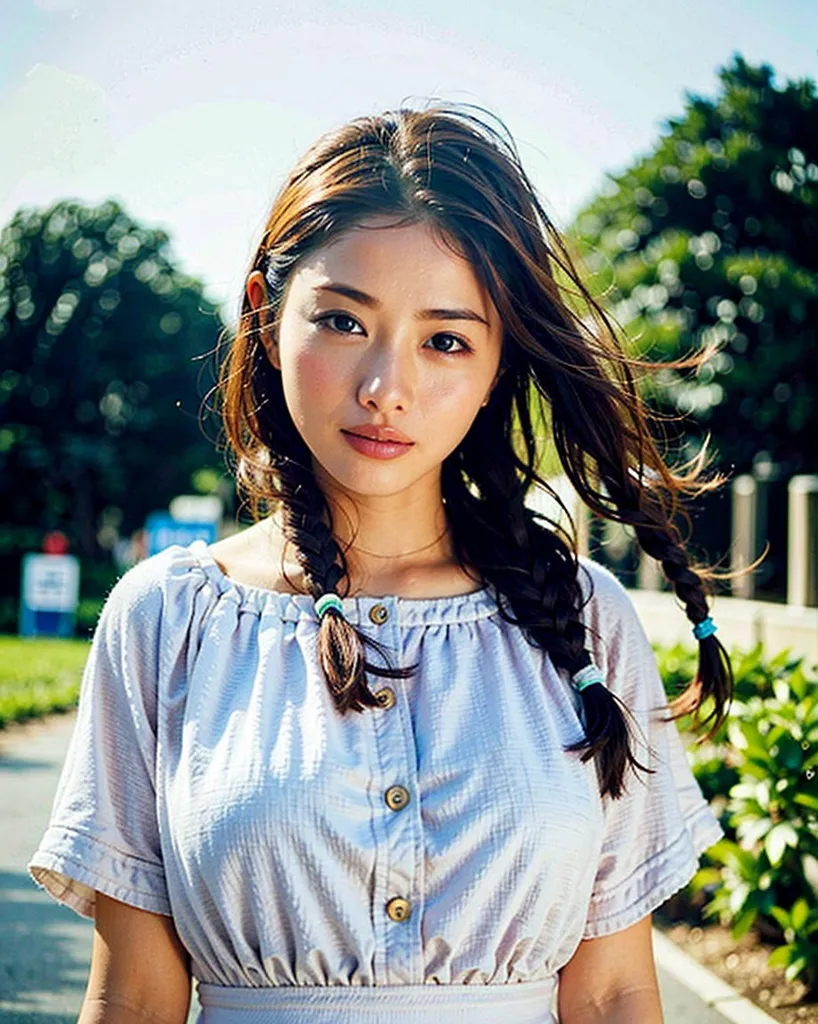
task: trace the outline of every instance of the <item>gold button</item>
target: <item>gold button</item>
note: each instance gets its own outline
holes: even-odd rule
[[[385,800],[390,809],[397,811],[402,809],[408,804],[410,797],[409,791],[401,785],[393,785],[385,793]]]
[[[388,611],[385,605],[379,603],[372,606],[369,613],[369,616],[372,622],[378,625],[385,623],[388,618]]]
[[[374,695],[376,699],[383,708],[389,708],[393,707],[396,701],[396,696],[393,690],[389,687],[384,687],[375,692]]]
[[[411,907],[408,901],[401,897],[394,897],[386,904],[386,912],[391,919],[398,922],[406,920],[410,915],[411,911]]]

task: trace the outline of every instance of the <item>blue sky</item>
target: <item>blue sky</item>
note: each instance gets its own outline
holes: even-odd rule
[[[718,69],[737,51],[751,62],[772,64],[778,79],[818,78],[818,4],[799,0],[622,0],[618,2],[413,0],[413,4],[314,1],[307,5],[267,0],[147,0],[13,0],[0,8],[0,223],[6,223],[17,209],[71,196],[92,202],[116,195],[133,216],[169,231],[179,263],[201,277],[230,320],[234,317],[247,267],[274,193],[291,164],[321,132],[351,117],[432,98],[478,104],[501,116],[517,140],[522,158],[554,221],[562,227],[605,178],[653,146],[664,120],[681,112],[685,91],[715,95]]]

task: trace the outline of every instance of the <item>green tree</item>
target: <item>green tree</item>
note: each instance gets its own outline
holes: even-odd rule
[[[581,210],[570,233],[590,274],[589,285],[627,333],[634,351],[656,361],[677,358],[713,342],[719,348],[698,372],[661,370],[643,379],[644,394],[657,409],[683,416],[688,432],[678,439],[685,457],[694,455],[708,431],[722,470],[748,472],[761,451],[787,474],[818,470],[818,426],[816,336],[818,321],[818,108],[814,83],[808,79],[776,88],[770,66],[752,67],[736,54],[731,65],[719,71],[722,89],[714,101],[687,93],[683,116],[667,120],[654,150],[608,180],[600,195]]]
[[[166,506],[171,496],[189,489],[195,470],[220,464],[200,419],[201,394],[212,381],[202,382],[205,355],[213,350],[222,326],[217,308],[203,296],[201,282],[177,271],[168,252],[169,238],[163,231],[139,225],[112,199],[94,208],[63,200],[44,210],[20,209],[0,235],[0,555],[8,568],[22,548],[38,548],[44,531],[59,528],[68,534],[74,550],[86,559],[99,558],[113,531],[128,532],[141,525],[147,512]]]

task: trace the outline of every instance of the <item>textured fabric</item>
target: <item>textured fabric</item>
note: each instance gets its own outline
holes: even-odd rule
[[[481,985],[319,986],[223,987],[199,983],[198,993],[203,1019],[209,1024],[232,1024],[237,1020],[244,1024],[340,1024],[380,1024],[385,1021],[396,1024],[542,1024],[552,1024],[556,1019],[548,1010],[556,990],[556,980],[552,978],[540,981],[509,985]]]
[[[370,679],[371,689],[393,688],[395,705],[339,715],[317,664],[314,600],[235,583],[223,574],[202,542],[167,549],[130,569],[111,591],[99,620],[82,683],[77,720],[47,830],[28,870],[58,900],[91,918],[95,890],[149,911],[172,916],[199,983],[234,988],[305,986],[488,986],[553,981],[583,939],[615,933],[646,916],[692,878],[701,852],[724,835],[690,770],[677,728],[650,711],[666,700],[654,656],[628,593],[610,572],[583,557],[579,579],[590,600],[583,612],[594,656],[610,687],[632,711],[634,754],[656,774],[627,774],[623,799],[600,798],[595,764],[563,749],[583,737],[581,701],[563,673],[502,616],[489,588],[451,599],[345,598],[346,617],[390,648],[392,665],[420,666],[410,680]],[[386,907],[395,896],[409,901],[409,917],[393,921]],[[409,802],[392,810],[384,795],[392,786],[406,787]],[[470,1016],[474,1024],[495,1019],[496,1007]],[[303,1020],[325,1019],[305,1010]]]

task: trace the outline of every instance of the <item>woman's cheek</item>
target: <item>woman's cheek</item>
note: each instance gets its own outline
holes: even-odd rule
[[[437,376],[427,382],[424,391],[428,413],[435,418],[443,420],[456,428],[461,426],[465,435],[474,417],[478,405],[477,396],[480,388],[472,379]]]
[[[324,386],[337,379],[342,375],[341,368],[337,359],[329,358],[327,351],[319,346],[309,345],[303,347],[296,355],[296,371],[299,377],[303,379],[306,386],[311,390],[313,385]]]
[[[339,388],[343,386],[344,374],[336,359],[331,359],[323,352],[314,347],[306,346],[293,354],[290,366],[291,388],[294,399],[299,406],[301,414],[317,414],[319,409],[326,410],[337,405],[337,395]]]

